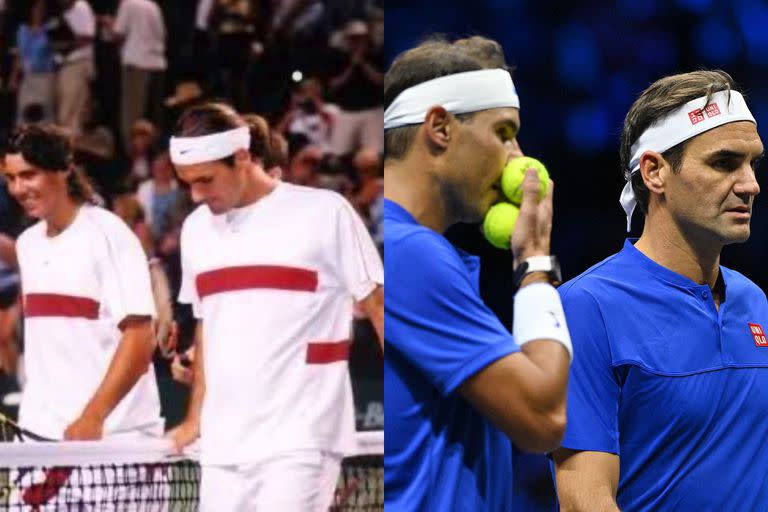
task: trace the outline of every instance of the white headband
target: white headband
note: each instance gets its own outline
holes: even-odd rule
[[[250,131],[248,127],[240,127],[235,129],[203,136],[191,137],[170,137],[170,154],[173,165],[189,165],[215,161],[230,156],[240,149],[250,149]]]
[[[520,108],[520,103],[511,76],[508,71],[501,69],[485,69],[448,75],[427,81],[406,89],[399,94],[386,110],[384,116],[384,130],[403,126],[424,123],[427,111],[434,106],[440,105],[453,114],[459,114],[503,107]]]
[[[740,121],[756,122],[748,108],[742,95],[737,90],[715,92],[707,104],[705,96],[692,100],[658,120],[645,130],[631,148],[632,156],[629,165],[629,169],[625,170],[626,183],[620,197],[620,202],[627,216],[627,233],[631,228],[631,218],[637,203],[631,184],[631,177],[639,171],[641,157],[645,152],[650,151],[661,153],[681,143],[709,130],[725,124]]]

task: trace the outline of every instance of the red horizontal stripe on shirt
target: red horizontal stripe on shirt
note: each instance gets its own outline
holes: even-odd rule
[[[337,342],[321,342],[308,344],[306,362],[309,364],[327,364],[335,362],[348,360],[351,343],[348,339]]]
[[[318,284],[318,276],[316,271],[290,267],[264,265],[260,266],[243,266],[222,268],[202,273],[196,277],[196,283],[198,295],[201,299],[209,295],[225,292],[252,289],[274,289],[296,291],[316,292]]]
[[[32,293],[24,295],[24,317],[73,317],[84,318],[94,320],[98,319],[100,303],[90,298],[54,294]]]

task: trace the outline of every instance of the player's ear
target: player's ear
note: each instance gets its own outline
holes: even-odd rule
[[[234,163],[236,168],[247,168],[251,163],[251,156],[249,151],[241,148],[236,151],[234,155]]]
[[[641,156],[640,165],[640,171],[645,185],[649,192],[660,194],[664,192],[664,187],[666,178],[671,171],[671,167],[669,163],[660,153],[652,151],[647,151]]]
[[[422,126],[424,136],[426,140],[428,147],[434,151],[441,152],[445,150],[454,134],[456,121],[454,117],[441,106],[434,106],[426,113],[424,122]]]

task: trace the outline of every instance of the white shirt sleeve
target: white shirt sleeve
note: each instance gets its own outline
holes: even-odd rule
[[[152,291],[148,260],[136,235],[127,226],[117,223],[102,223],[103,242],[97,264],[102,287],[102,301],[118,324],[128,316],[149,316],[155,318],[157,314]]]
[[[181,234],[180,248],[181,252],[182,277],[178,299],[180,303],[192,304],[193,316],[198,319],[202,319],[202,309],[195,282],[196,277],[189,260],[189,256],[192,250],[189,241],[189,236],[188,223],[185,221]]]
[[[96,22],[94,14],[87,2],[83,0],[78,0],[71,9],[70,9],[63,15],[73,32],[80,37],[94,37],[96,32]]]
[[[376,286],[384,283],[384,271],[381,258],[374,244],[368,231],[359,215],[346,200],[342,198],[342,202],[337,211],[336,228],[336,269],[339,279],[342,284],[357,301],[365,298],[374,290]]]

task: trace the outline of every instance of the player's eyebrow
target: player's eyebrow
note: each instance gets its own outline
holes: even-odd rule
[[[707,158],[744,158],[748,154],[743,151],[736,151],[732,149],[719,149],[707,155]]]
[[[506,117],[497,121],[494,125],[498,128],[504,128],[508,127],[517,132],[519,131],[520,127],[518,123],[514,118],[510,117]]]
[[[744,151],[740,151],[728,149],[720,149],[706,155],[706,159],[742,159],[747,157],[748,153]],[[761,158],[763,153],[761,153],[757,158]]]

